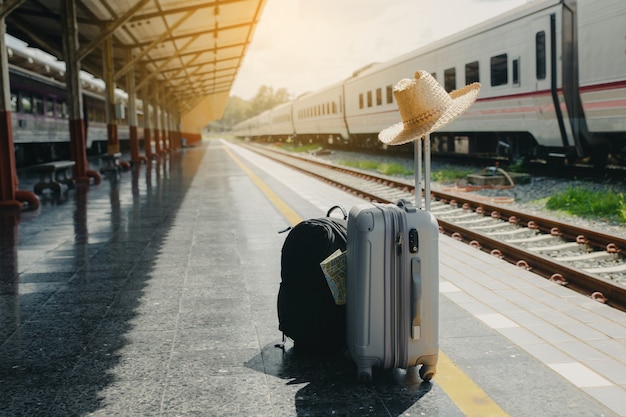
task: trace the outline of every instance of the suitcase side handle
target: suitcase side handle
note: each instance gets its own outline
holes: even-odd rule
[[[421,309],[422,287],[421,260],[418,256],[411,259],[411,304],[412,308],[411,337],[414,340],[419,340],[421,337],[421,317],[422,313]]]

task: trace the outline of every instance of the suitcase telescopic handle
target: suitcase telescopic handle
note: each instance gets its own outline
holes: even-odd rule
[[[411,338],[418,341],[421,337],[421,317],[422,313],[421,309],[422,287],[421,260],[418,256],[411,259],[411,307],[412,311],[411,332]]]
[[[348,216],[344,208],[338,205],[335,205],[329,209],[326,215],[326,217],[330,217],[331,213],[335,210],[338,209],[342,212],[342,218],[346,221]]]

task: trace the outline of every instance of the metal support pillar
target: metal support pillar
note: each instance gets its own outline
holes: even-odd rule
[[[115,89],[113,57],[111,36],[105,38],[103,46],[103,70],[105,85],[105,115],[107,123],[107,154],[112,155],[120,152],[117,119],[115,109]]]
[[[77,184],[89,184],[91,177],[97,185],[102,179],[99,173],[88,170],[84,124],[82,117],[82,94],[80,80],[80,62],[78,58],[78,52],[79,46],[75,4],[73,0],[63,0],[62,4],[63,32],[63,39],[64,59],[66,66],[66,80],[68,91],[69,125],[70,133],[70,151],[72,159],[75,163],[73,170],[73,177]]]
[[[147,82],[141,89],[142,93],[141,93],[143,109],[144,138],[144,152],[148,161],[149,161],[153,158],[152,145],[151,131],[150,102],[150,96],[149,85]],[[146,79],[147,75],[147,69],[145,65],[141,65],[141,75],[142,79]]]
[[[167,126],[168,114],[166,107],[161,107],[161,120],[162,150],[164,154],[170,151],[170,146]]]
[[[145,157],[140,156],[137,126],[136,94],[135,81],[135,75],[134,66],[129,69],[126,75],[126,81],[128,97],[128,113],[129,135],[129,143],[131,159],[132,164],[145,162]],[[127,49],[126,56],[127,63],[132,60],[132,51]]]
[[[155,148],[155,152],[158,156],[162,155],[160,132],[160,116],[159,95],[159,87],[156,81],[153,85],[154,91],[152,98],[153,108],[153,120],[154,122],[153,127]]]
[[[179,149],[179,145],[178,147],[174,131],[174,115],[172,110],[174,106],[170,106],[170,110],[168,113],[167,125],[168,133],[169,144],[170,150],[175,150]]]
[[[175,105],[174,110],[174,112],[172,116],[172,132],[176,146],[177,150],[182,148],[181,137],[179,126],[179,120],[180,118],[178,109]]]
[[[40,204],[39,199],[34,193],[18,190],[18,177],[17,177],[11,115],[10,87],[7,48],[5,40],[6,27],[4,18],[0,18],[0,129],[0,208],[19,209],[23,208],[23,202],[27,202],[29,208],[37,208]],[[0,5],[4,4],[3,0],[0,0]]]

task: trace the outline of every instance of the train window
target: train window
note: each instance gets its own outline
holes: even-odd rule
[[[58,103],[58,109],[56,110],[60,111],[60,114],[61,118],[69,118],[69,111],[67,103],[65,101],[61,101],[63,102]]]
[[[364,108],[364,97],[362,93],[360,93],[359,96],[359,108],[362,109]]]
[[[372,99],[372,91],[368,91],[367,94],[367,105],[368,107],[372,107],[373,102]]]
[[[18,98],[16,94],[12,93],[11,94],[10,98],[11,102],[11,110],[13,113],[17,112],[17,106]]]
[[[474,62],[466,64],[465,67],[465,76],[466,84],[470,84],[475,82],[479,82],[479,65],[478,61],[474,61]]]
[[[517,58],[512,60],[512,82],[513,86],[519,86],[520,84],[520,79],[519,66],[520,58]]]
[[[456,77],[455,68],[451,68],[444,70],[444,87],[447,92],[450,92],[456,89]]]
[[[333,101],[332,104],[332,113],[335,114],[337,113],[337,109],[336,102]]]
[[[536,34],[535,43],[536,41],[536,77],[538,80],[542,80],[546,78],[546,69],[547,65],[546,58],[546,38],[545,31],[541,31]]]
[[[378,106],[382,105],[382,90],[381,88],[377,88],[376,91],[376,105]]]
[[[491,59],[491,86],[507,85],[508,81],[508,59],[507,54],[500,54],[502,55],[493,56]]]
[[[33,102],[34,114],[40,115],[44,115],[44,103],[43,98],[39,96],[35,96],[34,98],[33,96]]]
[[[23,113],[27,113],[32,114],[33,110],[32,102],[32,98],[28,95],[21,95],[20,98],[20,111]]]
[[[49,117],[54,117],[54,107],[55,103],[53,98],[50,97],[46,99],[46,116]]]
[[[393,102],[393,87],[392,85],[388,85],[386,88],[386,100],[387,104],[392,104]]]

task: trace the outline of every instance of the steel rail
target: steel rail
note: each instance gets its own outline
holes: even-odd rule
[[[441,232],[509,262],[529,270],[538,275],[618,309],[626,312],[626,286],[621,286],[602,278],[522,248],[491,237],[487,235],[442,219],[437,217]],[[486,215],[503,220],[515,218],[517,223],[526,226],[533,223],[537,228],[545,233],[558,233],[564,238],[575,241],[583,236],[589,245],[604,250],[610,244],[615,245],[617,251],[626,250],[626,239],[596,231],[494,205],[453,194],[437,191],[431,191],[431,197],[441,202],[463,205],[465,209],[474,211],[479,208]],[[306,168],[304,162],[368,180],[374,183],[401,190],[414,195],[415,189],[413,184],[400,180],[342,167],[297,155],[281,150],[270,150],[264,147],[244,145],[249,149],[290,167],[324,181],[367,200],[375,202],[390,203],[396,202],[353,185],[337,181],[324,175]],[[287,162],[284,158],[292,159],[299,162]]]

